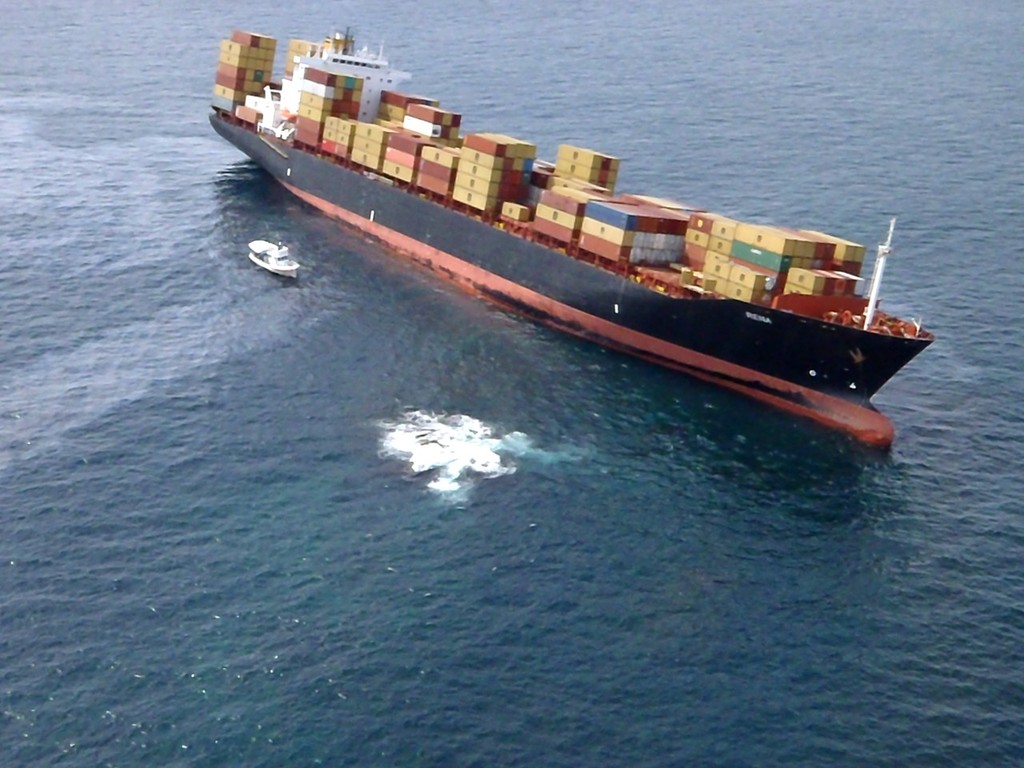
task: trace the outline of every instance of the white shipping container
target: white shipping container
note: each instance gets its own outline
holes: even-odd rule
[[[309,80],[303,80],[300,84],[300,91],[310,93],[333,100],[335,95],[335,87],[323,85]]]
[[[441,132],[442,126],[433,124],[423,119],[405,115],[403,121],[403,126],[405,129],[421,135],[432,137],[439,137]]]

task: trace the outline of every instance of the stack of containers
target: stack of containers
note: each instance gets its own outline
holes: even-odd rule
[[[542,191],[535,209],[533,228],[535,232],[547,236],[564,245],[574,243],[579,239],[587,203],[599,196],[592,193],[563,186],[556,186]]]
[[[627,202],[620,200],[611,201],[593,200],[586,205],[579,245],[582,250],[609,261],[628,261],[633,264],[662,265],[681,262],[684,249],[684,238],[689,217],[686,213],[643,204]]]
[[[849,273],[838,271],[790,267],[784,290],[786,294],[794,293],[808,295],[838,295],[847,296],[855,294],[856,286],[860,278]]]
[[[685,238],[685,260],[688,266],[697,271],[703,271],[709,252],[727,257],[731,256],[737,221],[720,214],[703,211],[695,211],[691,215]]]
[[[350,157],[355,136],[357,121],[349,118],[334,116],[329,116],[325,119],[324,126],[323,139],[321,143],[321,149],[325,152],[343,158]]]
[[[563,143],[558,150],[555,167],[557,174],[564,177],[577,179],[603,187],[610,193],[614,191],[620,163],[619,159],[593,150]]]
[[[824,269],[842,271],[857,276],[861,275],[866,253],[865,246],[826,233],[810,230],[799,230],[803,234],[816,242],[814,266]]]
[[[460,150],[451,148],[430,146],[422,149],[414,182],[417,187],[445,197],[451,196],[460,159]]]
[[[530,176],[530,180],[527,189],[527,204],[534,207],[539,203],[540,197],[544,190],[554,187],[557,178],[555,174],[554,165],[546,161],[540,160],[535,160]]]
[[[418,103],[413,103],[408,105],[402,122],[403,128],[414,133],[433,138],[436,143],[448,146],[456,146],[460,145],[459,132],[461,121],[461,115],[435,106]]]
[[[815,249],[810,268],[803,266],[791,266],[784,292],[811,295],[840,295],[845,296],[854,295],[859,282],[865,255],[865,246],[824,233],[806,230],[798,230],[799,234],[814,241]]]
[[[304,144],[318,147],[323,137],[325,122],[328,116],[357,117],[362,94],[363,82],[362,78],[331,73],[311,66],[305,69],[304,78],[297,83],[300,92],[299,113],[296,119],[296,140]]]
[[[384,90],[381,94],[378,110],[378,119],[380,120],[402,124],[409,106],[413,104],[419,104],[438,107],[438,100],[416,95],[405,94],[400,92]]]
[[[288,46],[284,69],[285,76],[291,78],[294,70],[296,57],[307,57],[315,54],[318,44],[311,41],[299,39],[290,39]]]
[[[409,183],[413,182],[422,151],[427,147],[432,146],[430,140],[424,137],[403,132],[397,132],[389,136],[386,146],[382,173],[387,176]]]
[[[222,40],[212,101],[213,106],[233,113],[236,106],[244,104],[246,96],[262,94],[264,88],[271,80],[276,44],[275,38],[235,30],[230,39]]]
[[[722,234],[732,234],[732,242],[729,246],[729,238],[715,237],[713,226],[707,253],[707,264],[714,263],[711,273],[719,279],[715,288],[718,293],[747,301],[763,302],[784,290],[790,268],[795,264],[809,267],[813,258],[815,245],[811,239],[797,232],[773,226],[733,221],[728,221]],[[727,261],[717,258],[728,246],[729,254]],[[706,263],[705,274],[709,271]]]
[[[685,213],[648,205],[638,206],[641,211],[641,226],[635,237],[629,259],[632,264],[659,265],[676,264],[682,261],[684,250],[684,240],[690,215]]]
[[[389,128],[372,123],[358,122],[356,126],[351,158],[354,163],[379,172],[382,167],[389,137],[396,131]]]
[[[638,207],[633,203],[610,201],[592,201],[586,206],[585,213],[581,228],[582,232],[579,244],[580,249],[606,260],[616,262],[629,260],[639,224]]]
[[[454,200],[484,213],[495,213],[504,201],[521,202],[525,197],[536,152],[536,146],[516,138],[496,133],[476,133],[465,136],[452,194]]]

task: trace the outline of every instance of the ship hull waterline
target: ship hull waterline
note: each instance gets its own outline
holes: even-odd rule
[[[618,316],[602,317],[523,284],[523,280],[504,277],[429,243],[429,237],[412,237],[382,223],[371,207],[366,217],[307,188],[291,174],[299,163],[314,161],[382,187],[380,182],[266,138],[212,115],[211,122],[218,132],[267,171],[292,194],[332,218],[384,244],[391,251],[426,268],[465,291],[551,327],[735,391],[776,408],[848,434],[864,444],[880,448],[890,448],[896,433],[890,420],[870,405],[869,396],[928,343],[906,347],[900,360],[890,366],[893,370],[877,382],[860,378],[845,365],[834,372],[833,379],[852,375],[851,385],[841,385],[860,394],[859,399],[825,392],[628,327]],[[700,300],[675,299],[678,305],[734,305],[743,315],[764,322],[792,322],[793,315],[726,299]],[[624,284],[660,299],[654,292],[617,277]],[[403,190],[385,187],[390,194],[417,199]],[[761,346],[755,336],[748,340],[753,346]],[[460,214],[445,210],[446,215],[461,218]],[[561,261],[572,262],[572,258],[559,254]],[[850,332],[836,326],[828,331]],[[770,330],[754,323],[754,330]],[[870,342],[871,334],[858,334]],[[507,239],[518,240],[514,236],[502,233]],[[817,375],[828,378],[827,369]],[[627,299],[621,288],[618,298]],[[813,363],[809,375],[815,376]]]

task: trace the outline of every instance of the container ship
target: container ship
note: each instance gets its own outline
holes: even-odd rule
[[[559,145],[554,162],[538,158],[536,144],[499,132],[464,132],[461,113],[442,108],[438,100],[406,90],[410,74],[392,67],[381,50],[357,49],[349,31],[317,40],[289,40],[281,76],[274,77],[276,38],[237,30],[221,43],[210,120],[214,129],[298,198],[473,294],[546,325],[730,389],[847,434],[867,444],[888,449],[894,438],[893,424],[871,404],[872,395],[935,339],[920,323],[883,312],[877,297],[896,220],[890,222],[888,240],[878,248],[868,289],[861,289],[865,247],[825,232],[749,221],[662,197],[616,190],[620,159],[573,143]]]

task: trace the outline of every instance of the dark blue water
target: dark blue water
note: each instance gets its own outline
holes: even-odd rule
[[[61,1],[8,7],[1,30],[0,309],[0,765],[238,765],[611,766],[767,765],[1019,765],[1024,721],[1021,324],[1024,95],[1019,78],[1024,7],[1012,2],[811,3],[732,0],[704,8],[658,4],[403,2],[337,10],[318,3],[142,4]],[[899,216],[884,305],[924,320],[939,340],[875,398],[899,431],[893,451],[884,455],[732,395],[536,327],[465,297],[324,219],[278,188],[209,130],[206,118],[219,41],[237,26],[286,38],[317,37],[347,24],[416,75],[413,88],[464,114],[467,130],[498,130],[535,141],[548,159],[567,140],[623,157],[620,189],[677,197],[741,217],[826,229],[873,245]],[[245,241],[263,235],[288,241],[307,271],[292,285],[258,271],[245,260]]]

